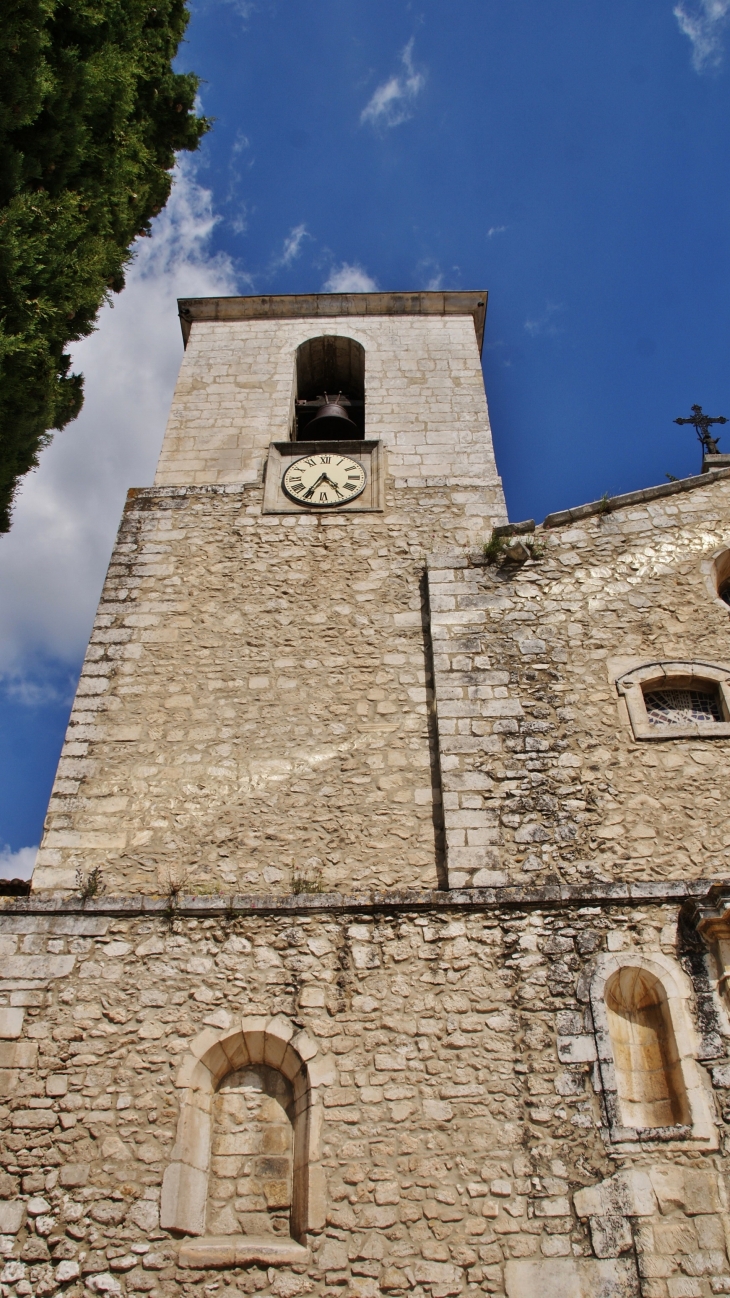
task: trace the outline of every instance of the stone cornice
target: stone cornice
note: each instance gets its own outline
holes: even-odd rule
[[[384,292],[195,298],[177,300],[184,342],[186,346],[194,321],[224,321],[342,317],[422,315],[428,316],[469,315],[473,317],[480,353],[482,348],[488,295],[486,291],[469,291]]]
[[[127,917],[148,916],[202,917],[251,915],[302,914],[328,912],[368,913],[467,910],[571,908],[599,904],[637,905],[692,902],[698,908],[714,895],[730,897],[730,881],[705,880],[692,881],[663,881],[600,883],[578,887],[557,884],[540,887],[525,886],[437,891],[414,890],[352,894],[332,893],[237,895],[212,894],[180,896],[173,905],[166,897],[141,895],[98,897],[83,902],[77,895],[60,897],[37,894],[24,898],[0,898],[0,916],[79,914]]]

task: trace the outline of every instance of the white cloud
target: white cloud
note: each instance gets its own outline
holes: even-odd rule
[[[368,292],[377,290],[377,283],[362,267],[356,264],[343,263],[339,268],[333,268],[323,287],[324,292],[338,293],[359,292]]]
[[[692,46],[692,64],[696,71],[701,72],[719,66],[723,56],[722,33],[730,15],[730,0],[693,0],[692,4],[680,3],[676,5],[673,11],[682,33],[688,37]]]
[[[370,100],[361,113],[361,123],[369,122],[376,126],[394,127],[409,119],[412,115],[411,108],[424,86],[426,79],[425,73],[416,71],[412,57],[414,38],[410,39],[401,54],[402,71],[377,87]]]
[[[304,240],[311,237],[308,232],[304,223],[294,227],[285,240],[281,254],[275,265],[287,267],[299,256]]]
[[[526,320],[524,328],[531,336],[555,336],[564,331],[556,318],[565,310],[565,305],[561,303],[547,303],[545,310],[541,316]]]
[[[86,401],[79,419],[55,436],[52,445],[42,453],[39,468],[25,479],[17,500],[11,532],[0,540],[0,671],[10,674],[15,692],[32,673],[34,664],[49,656],[68,662],[78,661],[85,647],[128,487],[151,483],[183,349],[175,297],[235,292],[236,278],[230,258],[210,251],[210,240],[216,221],[209,192],[197,182],[194,162],[186,159],[178,169],[170,203],[154,223],[152,238],[140,240],[125,291],[101,312],[98,331],[75,348],[74,366],[85,374]]]
[[[21,848],[15,852],[11,852],[9,848],[0,849],[0,879],[13,879],[17,878],[26,880],[30,878],[33,870],[38,849],[37,846]]]
[[[491,239],[495,235],[506,231],[507,227],[505,226],[500,226],[498,227],[491,227],[487,232],[487,237]]]
[[[427,291],[437,291],[443,289],[444,275],[438,263],[431,257],[426,257],[417,262],[415,273],[416,282],[423,285]]]

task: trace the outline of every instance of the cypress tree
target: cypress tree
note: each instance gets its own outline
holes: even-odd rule
[[[80,411],[83,399],[83,376],[71,372],[67,346],[92,332],[100,306],[114,292],[121,292],[134,238],[149,233],[151,221],[168,199],[176,150],[194,150],[210,123],[193,112],[198,77],[173,72],[172,64],[190,16],[180,0],[38,0],[3,0],[0,22],[0,533],[9,529],[12,500],[20,477],[36,464],[39,450]]]

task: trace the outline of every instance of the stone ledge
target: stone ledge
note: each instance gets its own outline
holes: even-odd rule
[[[126,497],[125,509],[131,506],[138,500],[153,500],[157,498],[181,498],[189,496],[239,495],[262,487],[261,477],[255,482],[244,482],[231,484],[165,485],[156,485],[149,487],[129,488]]]
[[[690,491],[699,487],[705,487],[713,482],[730,476],[730,468],[716,469],[676,481],[611,497],[547,515],[542,524],[543,528],[550,529],[594,515],[604,515],[637,504]]]
[[[27,898],[0,898],[0,916],[51,915],[158,916],[165,919],[204,916],[233,917],[254,914],[341,912],[371,912],[490,909],[496,906],[521,909],[585,905],[598,902],[642,904],[649,900],[681,902],[688,898],[704,898],[711,889],[730,887],[730,876],[695,880],[654,880],[635,882],[600,883],[572,886],[555,883],[539,886],[508,884],[504,886],[431,891],[411,890],[387,892],[236,895],[214,894],[181,896],[172,910],[166,898],[144,895],[100,897],[83,902],[78,896],[61,896],[34,894]]]
[[[265,1266],[284,1266],[296,1264],[308,1265],[310,1258],[310,1251],[290,1238],[280,1239],[273,1236],[206,1236],[187,1241],[181,1245],[178,1260],[180,1267],[199,1269],[221,1268],[259,1263]]]

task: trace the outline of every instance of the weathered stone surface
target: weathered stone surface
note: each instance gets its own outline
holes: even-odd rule
[[[184,1267],[196,1268],[207,1267],[223,1268],[258,1263],[267,1266],[306,1265],[309,1260],[309,1250],[289,1239],[277,1240],[274,1236],[264,1237],[227,1235],[215,1237],[205,1237],[180,1246],[179,1264]]]
[[[22,1200],[0,1201],[0,1234],[7,1235],[14,1235],[20,1230],[26,1215],[26,1205]]]
[[[261,472],[271,437],[285,437],[291,408],[293,349],[318,321],[195,323],[155,488],[131,493],[85,663],[30,898],[0,905],[0,1083],[6,1268],[1,1283],[46,1298],[61,1284],[92,1293],[184,1298],[219,1285],[222,1298],[400,1294],[440,1298],[475,1292],[521,1298],[639,1298],[685,1298],[728,1292],[724,1127],[730,1116],[727,1020],[721,1009],[729,927],[716,894],[711,956],[697,930],[709,878],[726,870],[726,738],[636,742],[614,680],[640,660],[724,658],[728,613],[707,584],[730,518],[730,478],[635,499],[562,528],[532,531],[506,565],[485,565],[477,549],[503,516],[471,319],[327,320],[367,345],[367,434],[383,438],[389,467],[382,514],[263,515]],[[639,1127],[634,1094],[657,1091],[673,1125]],[[608,1000],[627,973],[647,1000]],[[99,864],[104,890],[84,899],[78,885]]]

